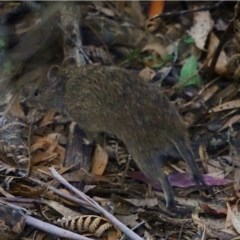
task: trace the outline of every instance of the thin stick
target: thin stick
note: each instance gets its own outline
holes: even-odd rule
[[[94,207],[105,217],[110,221],[120,230],[125,234],[131,239],[136,240],[143,240],[143,239],[122,223],[111,214],[109,213],[96,202],[92,199],[86,195],[82,192],[77,189],[70,184],[52,167],[51,166],[50,170],[54,178],[69,189],[76,194],[82,199],[83,199],[87,202],[93,207]]]
[[[56,226],[42,221],[27,215],[25,215],[26,224],[30,225],[36,228],[53,235],[56,236],[63,238],[65,238],[75,240],[93,240],[92,238],[88,238],[75,233],[61,228]]]

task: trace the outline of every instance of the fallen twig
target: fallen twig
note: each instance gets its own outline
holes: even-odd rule
[[[36,228],[53,235],[56,236],[63,238],[71,239],[76,240],[93,240],[93,239],[79,235],[79,234],[69,231],[48,223],[42,221],[27,215],[25,215],[26,224],[30,225]]]
[[[51,166],[50,170],[54,178],[69,189],[76,194],[82,199],[86,201],[90,205],[95,208],[106,218],[120,230],[125,234],[131,239],[136,240],[143,240],[143,239],[122,223],[111,214],[108,212],[103,208],[96,202],[85,194],[74,187],[69,183],[52,167]]]

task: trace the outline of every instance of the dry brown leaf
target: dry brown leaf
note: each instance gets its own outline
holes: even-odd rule
[[[62,202],[68,206],[74,207],[79,206],[79,204],[72,201],[66,199],[60,196],[61,200],[61,202]],[[64,189],[60,189],[58,190],[62,192],[66,195],[71,195],[73,194],[68,191],[69,190]],[[62,210],[60,213],[64,216],[67,216],[67,214],[63,214]]]
[[[235,123],[240,122],[240,115],[235,115],[229,119],[228,120],[218,131],[219,132],[231,126]]]
[[[91,176],[90,176],[88,180],[95,183],[95,182],[110,183],[108,184],[112,183],[111,178],[103,176],[97,175],[93,175]]]
[[[113,240],[120,239],[121,235],[120,231],[118,231],[115,229],[109,229],[106,233],[106,239],[109,240]]]
[[[220,161],[216,161],[216,159],[208,159],[208,163],[206,167],[206,169],[209,175],[212,176],[221,178],[225,178],[226,176],[226,172],[228,172],[231,170],[229,169],[224,168],[224,170],[222,164]],[[231,166],[228,168],[232,168]]]
[[[152,17],[158,15],[160,15],[163,11],[165,5],[165,1],[163,0],[158,1],[160,0],[156,1],[150,1],[150,5],[148,11],[148,17]]]
[[[204,48],[208,35],[212,29],[214,24],[209,11],[197,11],[199,12],[195,12],[193,17],[194,19],[194,24],[191,28],[189,32],[190,36],[194,39],[197,47],[202,50],[206,50]]]
[[[216,73],[220,75],[227,73],[227,67],[226,67],[228,63],[229,59],[224,51],[221,51],[216,64],[215,69]],[[210,35],[208,51],[207,57],[208,61],[208,66],[212,65],[211,64],[212,58],[219,43],[219,40],[217,36],[213,33],[210,34]]]
[[[231,228],[232,224],[232,211],[230,206],[228,202],[227,204],[227,215],[225,223],[225,228],[227,229]]]
[[[44,200],[44,204],[45,204],[53,209],[64,217],[71,216],[79,215],[79,212],[76,211],[76,212],[68,208],[61,204],[62,202],[66,203],[67,205],[74,206],[79,206],[79,204],[75,204],[72,202],[63,198],[61,198],[61,202],[60,204],[60,201],[47,200]],[[71,195],[73,194],[69,192],[65,189],[58,189],[62,192],[67,195]]]
[[[239,211],[237,207],[237,205],[235,205],[232,210],[232,224],[234,228],[238,233],[239,235],[240,233],[240,215]]]
[[[236,231],[237,231],[239,235],[240,233],[240,219],[239,212],[237,206],[238,205],[234,206],[231,210],[231,207],[228,202],[227,205],[227,210],[228,210],[226,219],[225,224],[225,231],[233,235],[237,234],[236,233]]]
[[[199,218],[198,214],[197,213],[193,213],[192,215],[192,219],[194,223],[198,226],[199,229],[205,229],[206,226],[205,225],[204,219]]]
[[[40,176],[44,178],[48,177],[52,177],[51,173],[49,169],[50,166],[56,168],[59,173],[61,174],[62,170],[61,165],[59,168],[59,164],[57,165],[53,164],[53,162],[50,162],[48,165],[44,164],[46,165],[41,164],[40,166],[38,165],[32,167],[32,172],[36,172],[38,175],[42,175]]]
[[[151,234],[149,233],[151,232],[145,231],[144,234],[144,239],[149,240],[153,240],[156,238]],[[170,236],[170,238],[171,238],[171,237]]]
[[[240,168],[238,167],[237,166],[234,170],[233,176],[234,174],[233,179],[234,179],[233,188],[237,198],[239,199],[240,197],[240,191],[239,193],[240,187]],[[234,160],[235,162],[239,162],[239,156],[238,154],[234,154],[237,156],[234,156]]]
[[[45,114],[45,115],[43,119],[41,121],[39,126],[42,127],[43,127],[53,122],[55,114],[56,114],[56,111],[50,110]]]
[[[132,213],[130,216],[130,214],[126,215],[121,215],[123,214],[118,215],[117,218],[126,225],[132,228],[134,228],[139,222],[138,223],[139,217],[137,213],[135,214]]]
[[[215,85],[213,86],[212,86],[206,89],[202,94],[201,99],[205,102],[206,102],[215,95],[215,93],[219,90],[219,86]]]
[[[34,152],[38,150],[44,150],[48,148],[49,146],[50,144],[51,146],[52,141],[49,142],[49,140],[45,139],[45,137],[42,138],[38,137],[36,138],[35,138],[34,142],[31,147],[31,152]]]
[[[201,144],[199,147],[198,151],[200,159],[201,159],[201,161],[208,159],[209,157],[205,146]]]
[[[210,113],[214,112],[218,112],[222,111],[227,110],[238,108],[240,108],[240,99],[236,100],[234,100],[227,102],[224,103],[210,109],[209,112]]]
[[[107,154],[100,145],[97,145],[94,152],[92,160],[92,166],[91,173],[97,175],[102,175],[106,168],[108,161],[108,156]]]
[[[32,159],[32,166],[33,166],[40,163],[46,161],[46,164],[51,162],[51,164],[53,164],[52,160],[53,161],[57,159],[57,162],[54,162],[54,164],[60,164],[63,162],[65,154],[65,148],[64,148],[58,144],[59,134],[52,133],[44,137],[36,137],[35,139],[35,143],[31,145]]]
[[[22,196],[30,198],[34,198],[38,197],[46,191],[46,188],[44,187],[36,187],[29,186],[25,184],[21,183],[23,182],[18,182],[18,184],[14,184],[11,189],[11,193],[16,194],[14,195]]]
[[[20,119],[25,119],[25,115],[23,110],[19,102],[19,98],[18,97],[14,97],[10,102],[8,107],[7,108],[7,113],[12,116],[16,117]]]
[[[198,229],[202,231],[202,238],[200,239],[205,239],[213,238],[214,240],[214,236],[215,232],[222,231],[224,230],[225,232],[224,225],[224,218],[207,218],[199,217],[199,214],[195,213],[192,215],[193,222],[197,225]],[[220,233],[219,235],[221,235]],[[206,237],[203,237],[204,236]],[[208,238],[207,237],[208,235]]]
[[[154,70],[148,67],[145,67],[145,68],[141,70],[139,74],[141,78],[145,80],[147,82],[151,81],[156,74]]]
[[[32,158],[32,165],[34,166],[40,164],[38,163],[46,162],[46,164],[49,164],[50,163],[58,157],[58,154],[56,153],[42,152],[38,152],[40,153],[36,153]]]
[[[216,204],[210,204],[204,203],[200,203],[201,210],[205,213],[207,214],[211,214],[215,216],[225,216],[227,213],[227,209],[224,207],[220,205]]]
[[[43,137],[39,137],[35,136],[34,138],[34,142],[31,147],[31,151],[33,152],[39,149],[40,149],[40,150],[49,148],[49,146],[53,145],[51,144],[55,144],[57,143],[60,136],[60,134],[54,133],[50,133],[52,134],[48,134],[48,135]]]
[[[36,240],[46,240],[47,236],[46,235],[48,234],[44,233],[38,231],[36,234],[35,239]],[[30,238],[28,239],[29,238],[24,238],[21,240],[30,240]]]

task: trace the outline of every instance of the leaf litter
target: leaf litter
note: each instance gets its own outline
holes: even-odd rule
[[[37,106],[30,108],[20,98],[8,108],[8,115],[4,115],[12,125],[20,122],[28,126],[29,130],[17,129],[20,134],[17,138],[29,149],[25,154],[30,158],[25,167],[26,177],[19,177],[19,169],[23,170],[19,163],[18,152],[10,156],[0,145],[1,175],[1,200],[8,201],[10,196],[16,205],[23,206],[36,217],[54,224],[58,218],[69,217],[67,225],[86,220],[84,232],[85,236],[95,237],[93,231],[97,229],[96,221],[108,224],[112,224],[88,205],[85,209],[63,196],[76,197],[70,192],[63,190],[62,195],[50,187],[60,187],[52,177],[49,167],[53,166],[72,184],[100,203],[112,214],[121,220],[124,224],[133,228],[137,226],[136,232],[141,236],[147,236],[147,239],[221,239],[232,239],[239,234],[239,150],[239,60],[240,43],[238,30],[239,8],[238,4],[225,2],[186,2],[185,7],[179,2],[165,2],[155,6],[153,11],[154,2],[139,2],[134,4],[125,1],[113,3],[101,2],[85,3],[81,7],[87,9],[83,14],[83,34],[87,43],[85,47],[89,60],[95,63],[114,64],[133,69],[148,81],[161,88],[177,107],[189,126],[192,145],[206,183],[213,188],[216,195],[214,200],[203,190],[198,191],[184,163],[172,163],[165,169],[174,188],[177,202],[190,210],[191,214],[187,214],[182,218],[170,215],[164,209],[164,199],[160,186],[151,179],[146,179],[130,159],[124,144],[113,136],[104,136],[104,143],[108,153],[98,147],[93,154],[87,151],[88,144],[83,140],[83,153],[73,147],[74,152],[83,158],[79,168],[73,163],[66,166],[64,159],[69,148],[68,137],[68,127],[72,120],[53,112],[35,112]],[[13,81],[12,85],[18,85],[18,80],[34,69],[53,65],[61,60],[62,45],[57,41],[59,32],[46,30],[44,42],[30,51],[25,51],[26,46],[31,46],[35,42],[41,42],[42,35],[32,33],[37,29],[43,18],[50,15],[51,4],[37,3],[30,4],[26,3],[13,4],[1,3],[1,18],[8,28],[10,20],[17,29],[11,30],[16,42],[9,43],[7,39],[1,38],[1,51],[11,58],[3,63],[2,79]],[[114,226],[111,233],[97,235],[98,239],[119,239],[120,235]],[[9,127],[10,135],[2,134],[4,126],[0,125],[0,143],[9,141],[13,130]],[[38,230],[35,234],[41,239],[53,239],[48,235]],[[39,79],[44,76],[44,71],[34,72],[34,78]],[[22,233],[26,240],[34,235],[22,229]],[[91,161],[91,170],[84,165],[84,161]],[[55,56],[55,60],[47,56]],[[0,85],[6,83],[0,80]]]

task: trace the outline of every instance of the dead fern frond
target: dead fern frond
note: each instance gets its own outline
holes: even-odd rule
[[[93,236],[100,237],[107,233],[108,230],[112,230],[116,231],[117,235],[120,235],[118,230],[110,223],[104,218],[99,216],[93,215],[84,215],[80,216],[73,216],[65,217],[56,221],[56,224],[64,228],[77,232],[81,233],[92,234]]]
[[[0,116],[0,152],[8,158],[14,161],[16,165],[15,173],[20,176],[25,176],[29,173],[30,165],[29,150],[28,145],[23,133],[27,126],[22,122],[18,119],[11,116]],[[0,171],[4,171],[7,173],[13,170],[13,166],[11,166],[10,161],[8,162],[0,161]]]

